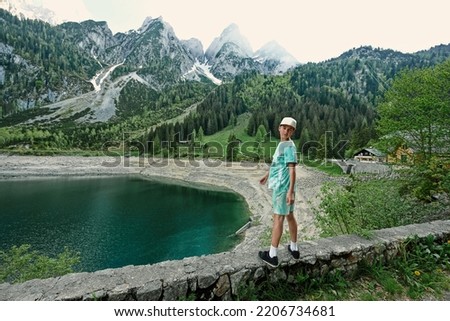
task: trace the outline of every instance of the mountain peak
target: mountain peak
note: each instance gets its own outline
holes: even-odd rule
[[[271,73],[277,74],[286,72],[289,69],[298,65],[299,63],[295,58],[280,45],[275,41],[271,41],[259,49],[255,54],[254,60],[255,59],[262,64],[272,66]],[[275,61],[276,63],[276,68],[273,67]]]
[[[345,59],[350,58],[367,59],[369,58],[383,60],[387,58],[400,58],[405,57],[411,55],[390,49],[374,48],[369,45],[364,45],[366,46],[361,46],[357,48],[353,48],[343,53],[335,59]]]
[[[147,16],[149,17],[146,17],[140,28],[137,31],[140,33],[145,32],[148,28],[148,27],[156,22],[159,22],[165,25],[167,24],[164,21],[162,16],[160,16],[157,18],[152,18],[151,16]]]
[[[222,33],[222,35],[225,34],[235,33],[234,32],[240,33],[240,31],[238,25],[236,23],[232,23],[227,27],[226,27]]]
[[[253,56],[253,51],[250,44],[246,38],[241,35],[239,28],[236,23],[232,23],[225,29],[217,39],[216,37],[206,51],[206,58],[209,60],[213,59],[226,43],[233,43],[238,47],[249,57]]]
[[[262,47],[254,54],[257,56],[261,56],[265,58],[276,59],[280,60],[281,59],[284,61],[289,61],[295,64],[298,64],[298,61],[280,45],[275,41],[271,41],[267,43]]]

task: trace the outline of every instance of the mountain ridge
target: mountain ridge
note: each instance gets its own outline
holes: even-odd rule
[[[54,26],[71,21],[64,21],[58,18],[54,12],[45,7],[26,0],[17,0],[13,1],[9,0],[4,0],[4,4],[0,8],[8,11],[21,18],[36,19],[46,22]],[[220,37],[215,38],[211,44],[206,49],[205,53],[206,59],[210,59],[221,48],[214,48],[214,41],[219,39],[222,37],[226,37],[233,42],[233,40],[239,39],[237,45],[245,50],[244,51],[248,56],[252,56],[253,50],[247,39],[240,34],[239,27],[234,23],[230,23],[223,31]],[[113,33],[113,35],[120,34],[128,34],[134,32],[143,32],[151,21],[156,20],[164,21],[162,15],[155,19],[148,15],[144,20],[140,27],[136,29],[131,29],[126,32],[121,32]],[[82,23],[86,21],[95,21],[91,19],[73,23]],[[107,21],[98,21],[100,22],[104,22],[110,30]],[[201,58],[200,62],[203,62]],[[200,43],[202,42],[197,39]]]
[[[284,63],[293,59],[281,46],[273,42],[254,52],[242,36],[237,25],[230,25],[217,39],[216,46],[210,49],[210,60],[206,60],[206,53],[199,39],[179,40],[170,24],[161,17],[145,19],[139,30],[113,34],[105,21],[66,22],[54,27],[36,20],[21,20],[0,9],[0,26],[3,24],[0,41],[0,91],[3,96],[1,117],[37,107],[42,107],[42,114],[46,108],[48,116],[34,119],[47,119],[53,122],[69,119],[81,122],[105,122],[117,116],[119,107],[126,99],[123,92],[135,83],[151,97],[156,92],[162,92],[185,81],[192,81],[214,85],[230,82],[243,73],[257,73],[265,75],[282,75],[287,73],[311,75],[311,79],[300,87],[322,86],[333,81],[336,76],[326,71],[331,63],[342,64],[343,68],[351,68],[347,73],[357,72],[359,74],[342,76],[341,83],[355,82],[353,91],[377,93],[377,87],[391,79],[403,67],[426,66],[440,57],[450,56],[449,45],[441,45],[413,54],[405,54],[389,49],[373,48],[367,45],[351,49],[338,57],[319,63],[291,66],[285,67]],[[328,74],[323,84],[314,82],[314,73]],[[74,99],[91,92],[95,95],[90,99]],[[382,64],[390,65],[390,72],[378,70]],[[82,106],[73,107],[73,101],[78,101]],[[26,29],[26,41],[20,42]],[[358,69],[361,63],[356,60],[363,61],[363,69]],[[366,86],[373,87],[370,92],[366,90]],[[304,94],[306,90],[300,89],[299,94]],[[57,105],[60,111],[53,112]],[[298,81],[303,81],[299,75]]]

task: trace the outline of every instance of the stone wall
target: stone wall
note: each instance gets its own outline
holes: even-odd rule
[[[423,238],[430,235],[444,242],[450,241],[450,220],[385,229],[376,231],[370,240],[353,235],[347,235],[304,242],[300,243],[300,260],[296,262],[291,259],[286,249],[280,251],[279,256],[281,263],[278,269],[270,269],[256,257],[259,249],[250,250],[246,249],[205,256],[186,258],[182,260],[161,262],[157,264],[140,266],[130,266],[87,273],[78,273],[42,280],[32,280],[19,284],[0,284],[0,300],[156,300],[180,300],[188,298],[198,300],[231,300],[236,298],[241,287],[267,279],[274,282],[281,279],[288,280],[300,271],[314,275],[326,273],[334,270],[353,271],[361,260],[386,260],[396,256],[401,243],[409,237],[416,236]]]

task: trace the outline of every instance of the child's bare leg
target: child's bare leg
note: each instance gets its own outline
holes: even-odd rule
[[[271,240],[271,245],[276,248],[278,248],[281,238],[283,232],[283,228],[284,216],[275,214],[273,216],[272,239]]]
[[[287,217],[288,224],[291,241],[288,247],[288,251],[290,252],[294,259],[298,260],[299,258],[299,254],[297,240],[297,228],[298,230],[297,223],[295,217],[292,212],[290,212]]]
[[[297,222],[294,215],[293,216],[293,212],[290,212],[287,217],[288,226],[290,235],[290,240],[295,243],[297,242]]]

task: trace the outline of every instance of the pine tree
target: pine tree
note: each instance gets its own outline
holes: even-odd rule
[[[257,141],[257,142],[261,143],[267,141],[268,137],[268,134],[265,125],[260,125],[258,128],[257,133],[257,137],[259,134],[259,139],[261,140],[256,139]]]
[[[240,142],[239,141],[236,137],[234,133],[233,133],[229,135],[226,153],[226,160],[229,161],[233,161],[237,160],[240,153],[239,146],[240,146]]]
[[[199,126],[201,127],[199,128],[197,138],[200,143],[202,143],[204,139],[204,134],[203,127]]]

